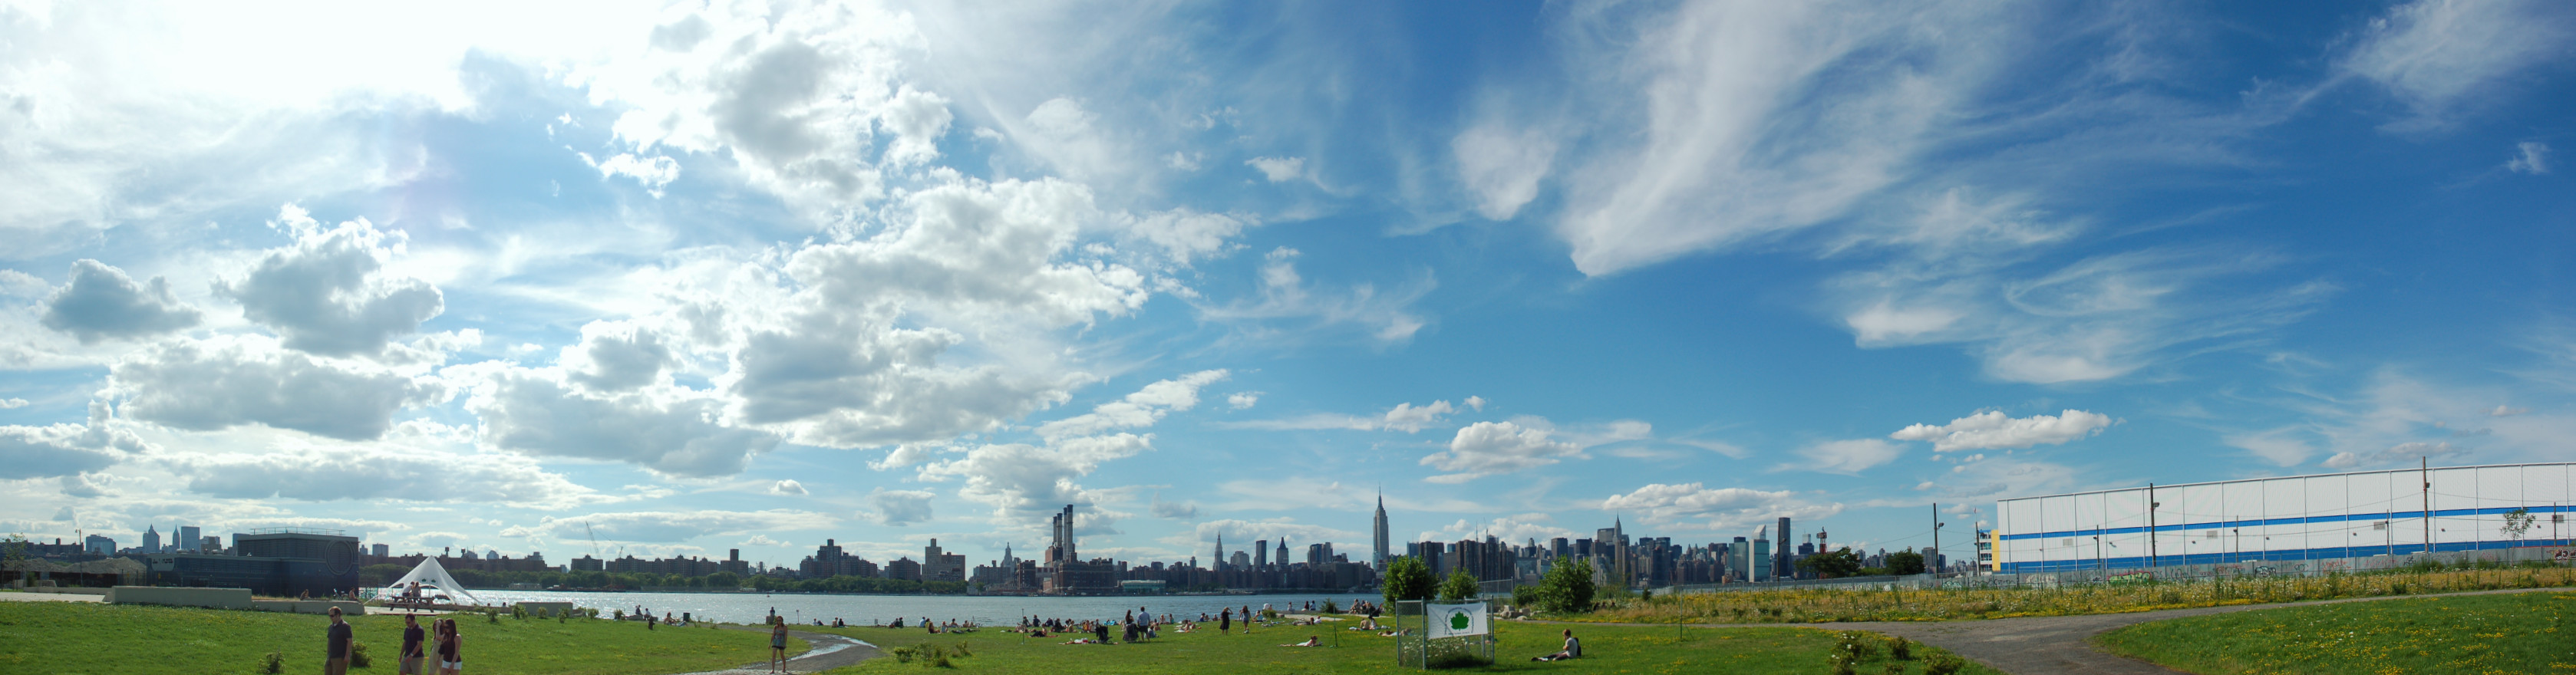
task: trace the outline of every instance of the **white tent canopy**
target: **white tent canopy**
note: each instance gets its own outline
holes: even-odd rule
[[[421,563],[410,572],[390,585],[379,593],[379,597],[393,598],[401,596],[413,581],[420,582],[424,588],[424,596],[433,595],[430,589],[445,593],[454,598],[480,602],[447,572],[435,557],[424,557]]]

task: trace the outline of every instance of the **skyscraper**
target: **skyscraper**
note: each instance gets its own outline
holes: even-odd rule
[[[1288,566],[1288,546],[1284,536],[1279,541],[1275,550],[1274,559],[1278,565],[1284,568]]]
[[[1377,498],[1377,504],[1374,517],[1373,536],[1374,549],[1372,563],[1375,568],[1381,571],[1385,570],[1390,554],[1388,520],[1381,493]]]
[[[195,526],[180,526],[177,531],[177,535],[170,548],[180,550],[196,550],[201,539],[200,527]]]
[[[1773,579],[1792,579],[1791,552],[1788,538],[1791,531],[1791,518],[1783,516],[1778,518],[1779,545],[1776,547],[1773,564]]]
[[[1768,581],[1772,579],[1770,542],[1768,536],[1768,526],[1757,527],[1749,558],[1748,581]]]
[[[1255,569],[1266,569],[1270,565],[1271,555],[1267,540],[1257,540],[1253,549],[1254,557],[1253,557]]]
[[[154,526],[147,526],[147,532],[142,535],[142,550],[147,553],[161,553],[161,537]]]
[[[1220,531],[1215,538],[1215,544],[1213,560],[1218,571],[1223,571],[1228,563],[1222,541],[1222,535]]]

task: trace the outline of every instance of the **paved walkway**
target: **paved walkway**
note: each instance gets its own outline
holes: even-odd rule
[[[881,652],[876,646],[856,639],[838,635],[794,630],[790,629],[789,635],[809,641],[811,647],[808,651],[790,658],[786,669],[792,673],[815,673],[848,666],[879,656]],[[769,662],[764,661],[730,669],[687,674],[692,675],[764,675],[771,672]],[[724,626],[725,629],[768,634],[768,628],[756,626]]]
[[[2385,600],[2538,592],[2566,592],[2566,587],[2480,591],[2442,594],[2351,598],[2317,601],[2193,608],[2117,614],[1916,622],[1786,623],[1750,624],[1689,624],[1696,627],[1802,627],[1829,630],[1861,630],[1908,638],[1945,649],[2006,673],[2017,675],[2088,674],[2125,675],[2168,675],[2182,672],[2097,649],[2089,638],[2109,631],[2148,621],[2284,607]],[[1672,624],[1614,624],[1668,627]],[[1584,625],[1589,622],[1533,622]]]
[[[12,593],[0,592],[0,601],[33,602],[46,602],[50,601],[69,602],[88,602],[95,603],[103,601],[103,596],[86,594],[59,593],[19,592]]]

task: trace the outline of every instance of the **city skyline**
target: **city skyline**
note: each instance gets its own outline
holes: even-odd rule
[[[1941,544],[1957,558],[2000,500],[2033,495],[2403,466],[2568,461],[2576,428],[2576,193],[2564,155],[2576,145],[2576,4],[2424,1],[2290,6],[1840,2],[1804,3],[971,5],[897,2],[432,4],[255,8],[190,4],[11,3],[0,10],[0,353],[0,531],[49,541],[308,526],[402,549],[723,557],[791,564],[828,543],[875,562],[945,548],[1168,562],[1265,541],[1251,560],[1305,559],[1318,543],[1368,563],[1418,541],[1586,539],[1610,528],[1687,548],[1773,530],[1771,562],[1814,531],[1869,552]]]

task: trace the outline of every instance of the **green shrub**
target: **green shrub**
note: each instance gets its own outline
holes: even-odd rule
[[[1328,598],[1321,607],[1321,611],[1325,613],[1339,613],[1340,610],[1335,602]]]
[[[262,658],[262,666],[258,672],[268,675],[279,675],[282,671],[282,653],[276,652],[269,652]]]
[[[1966,667],[1967,663],[1963,658],[1944,652],[1937,652],[1925,659],[1925,675],[1954,675]]]
[[[971,657],[972,653],[968,642],[961,641],[953,648],[954,654],[960,657]]]
[[[1890,657],[1898,661],[1911,660],[1913,657],[1911,653],[1912,642],[1908,639],[1903,637],[1895,637],[1889,641],[1888,649]]]
[[[912,647],[895,647],[887,650],[887,653],[895,658],[898,663],[911,663],[917,655],[916,649]]]
[[[371,666],[372,660],[368,653],[364,642],[352,639],[349,648],[349,665],[353,668],[367,668]]]

